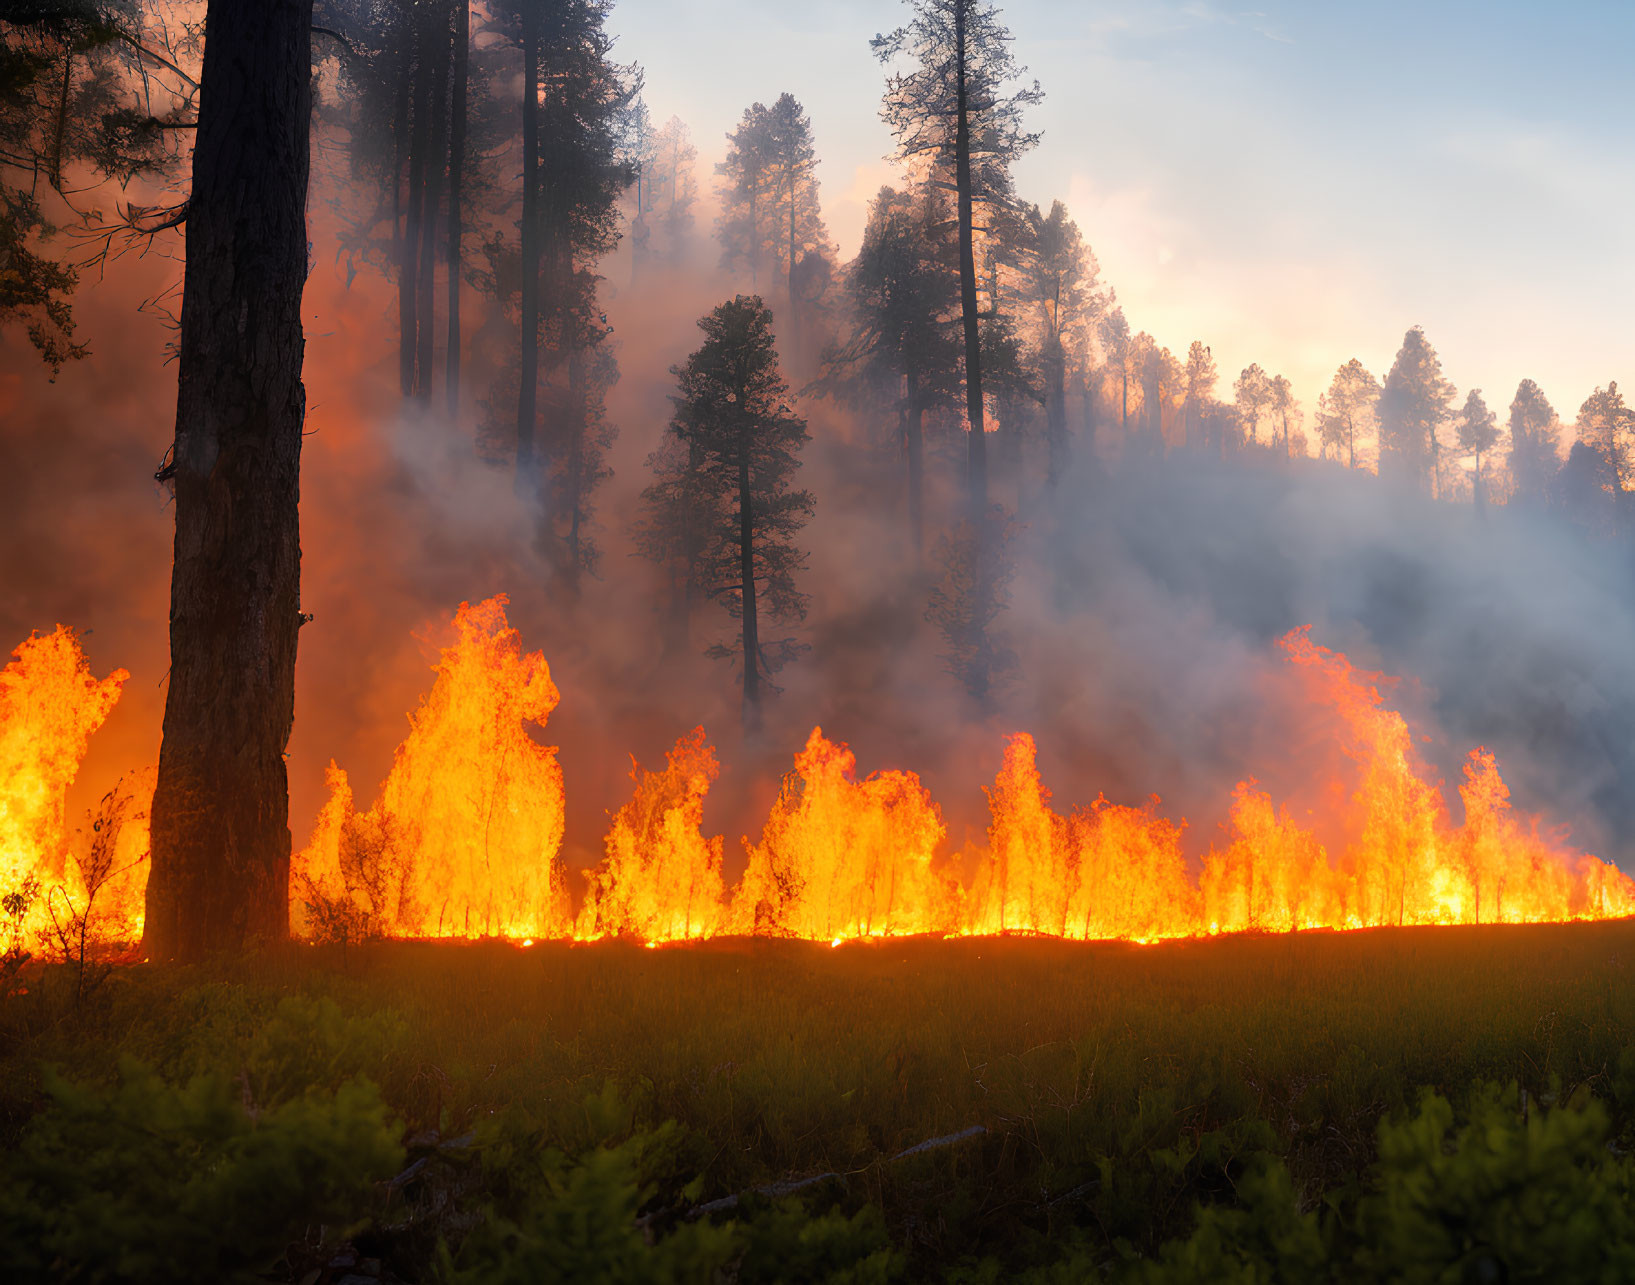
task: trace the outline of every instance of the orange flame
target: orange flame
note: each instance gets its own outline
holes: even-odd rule
[[[1635,882],[1612,865],[1570,849],[1535,818],[1516,814],[1492,753],[1472,750],[1460,789],[1465,821],[1452,825],[1441,792],[1416,765],[1408,722],[1381,699],[1380,680],[1296,630],[1280,642],[1314,708],[1332,710],[1357,780],[1332,820],[1345,840],[1335,855],[1252,780],[1236,787],[1226,842],[1206,852],[1195,880],[1180,847],[1184,823],[1101,798],[1064,816],[1053,810],[1031,735],[1012,735],[988,798],[992,823],[969,890],[938,856],[947,836],[940,810],[915,773],[892,769],[857,780],[855,754],[816,728],[796,758],[736,889],[722,878],[722,839],[703,834],[703,805],[720,767],[701,727],[680,738],[660,773],[632,766],[633,797],[615,813],[577,918],[570,917],[559,855],[564,826],[563,778],[554,751],[531,738],[559,701],[543,656],[524,652],[499,597],[456,613],[455,634],[374,806],[359,813],[346,772],[330,764],[330,794],[306,848],[292,859],[292,922],[299,935],[504,936],[529,944],[540,938],[630,936],[651,944],[746,932],[827,941],[926,933],[1025,933],[1144,942],[1222,932],[1357,928],[1389,924],[1534,922],[1635,915]],[[64,800],[90,736],[111,710],[127,674],[94,679],[69,629],[26,641],[0,676],[0,888],[15,941],[40,941],[51,926],[51,904],[81,907],[95,890],[113,935],[140,935],[152,771],[114,790],[76,843],[67,832]]]
[[[519,634],[506,622],[504,596],[473,606],[462,603],[455,617],[456,643],[442,651],[433,688],[415,715],[375,805],[365,814],[355,811],[346,775],[331,765],[331,800],[321,813],[311,844],[293,860],[292,894],[305,900],[292,917],[310,925],[316,919],[355,919],[373,931],[406,937],[562,937],[568,928],[565,886],[554,866],[565,825],[563,778],[554,748],[540,746],[528,735],[527,724],[543,725],[560,698],[541,653],[523,653]]]
[[[129,674],[120,668],[101,681],[93,676],[73,630],[60,625],[50,634],[35,633],[17,648],[0,675],[0,895],[6,899],[3,920],[14,945],[32,949],[46,939],[54,907],[61,916],[85,905],[89,882],[71,843],[65,803],[92,734],[102,725],[117,702]]]
[[[669,753],[664,773],[642,772],[632,760],[635,796],[617,812],[605,841],[606,856],[600,865],[587,873],[588,889],[574,935],[582,941],[624,933],[653,943],[713,936],[723,930],[726,913],[721,837],[706,839],[701,832],[704,798],[719,772],[714,752],[700,726],[680,739]]]
[[[759,932],[835,942],[849,938],[947,931],[958,913],[954,887],[933,869],[935,851],[947,833],[939,810],[914,773],[886,770],[857,782],[855,757],[846,745],[830,741],[815,727],[784,783],[758,845],[749,847],[748,865],[733,901],[732,926],[739,933]]]

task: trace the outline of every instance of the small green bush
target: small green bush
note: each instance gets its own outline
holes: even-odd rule
[[[261,1110],[246,1109],[242,1088],[220,1074],[202,1074],[181,1085],[167,1083],[147,1066],[127,1059],[113,1088],[74,1083],[53,1073],[46,1076],[47,1107],[36,1116],[0,1175],[0,1242],[8,1247],[10,1281],[155,1282],[244,1280],[274,1264],[308,1224],[346,1225],[369,1215],[374,1184],[392,1173],[402,1157],[385,1105],[374,1085],[349,1079],[333,1091],[308,1091]]]

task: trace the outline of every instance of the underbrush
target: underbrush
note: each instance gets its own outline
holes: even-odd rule
[[[1198,1281],[1634,1279],[1635,1003],[1625,960],[1635,958],[1635,923],[1250,937],[1144,947],[1017,939],[881,942],[832,949],[800,943],[723,941],[692,948],[425,943],[288,951],[196,970],[118,969],[88,994],[65,970],[24,971],[0,1002],[0,1230],[13,1280],[340,1280],[347,1275],[411,1281]]]

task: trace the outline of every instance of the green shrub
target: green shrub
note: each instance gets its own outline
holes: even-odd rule
[[[349,1224],[368,1216],[373,1185],[393,1172],[402,1154],[379,1092],[368,1082],[349,1079],[333,1091],[308,1091],[257,1111],[246,1108],[242,1086],[217,1073],[199,1075],[182,1085],[170,1084],[140,1062],[125,1061],[115,1086],[75,1084],[51,1072],[46,1077],[47,1107],[36,1116],[0,1172],[0,1240],[7,1246],[11,1281],[158,1282],[247,1279],[273,1264],[309,1224]]]

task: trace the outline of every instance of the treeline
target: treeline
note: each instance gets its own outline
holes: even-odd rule
[[[184,399],[174,448],[157,472],[176,492],[179,539],[197,518],[211,554],[177,566],[168,701],[166,744],[262,745],[263,776],[197,785],[198,798],[263,798],[244,830],[268,835],[264,904],[277,907],[294,650],[300,623],[295,482],[303,407],[299,315],[256,313],[245,351],[276,354],[279,413],[268,419],[265,394],[227,392],[244,367],[221,342],[246,320],[234,299],[255,248],[236,239],[220,178],[235,150],[285,148],[280,171],[248,172],[280,206],[262,220],[283,246],[307,244],[269,275],[268,290],[293,301],[319,247],[289,227],[315,190],[330,205],[348,273],[380,273],[395,292],[399,385],[407,407],[473,433],[478,453],[513,474],[558,601],[571,604],[587,576],[605,575],[598,499],[610,474],[608,392],[620,375],[607,310],[611,254],[628,238],[632,291],[679,273],[724,301],[704,317],[702,345],[672,371],[675,410],[649,463],[639,512],[620,517],[662,590],[666,645],[680,654],[723,612],[733,627],[708,650],[738,665],[746,723],[754,724],[781,667],[800,655],[809,590],[805,522],[832,503],[877,521],[879,573],[901,586],[897,598],[938,632],[948,669],[980,707],[1016,672],[1004,624],[1024,524],[1045,549],[1057,519],[1093,503],[1106,471],[1171,455],[1238,456],[1281,467],[1316,454],[1439,501],[1550,508],[1604,536],[1635,530],[1635,417],[1613,382],[1581,403],[1571,437],[1541,389],[1523,380],[1503,422],[1477,389],[1460,398],[1424,333],[1413,328],[1383,379],[1353,360],[1342,365],[1308,419],[1288,379],[1251,363],[1229,386],[1202,340],[1180,358],[1130,323],[1066,206],[1030,204],[1015,189],[1013,165],[1041,140],[1028,119],[1043,90],[1025,77],[996,9],[982,0],[907,0],[905,25],[872,40],[885,80],[880,108],[904,176],[873,199],[857,255],[842,263],[822,216],[814,124],[791,94],[746,107],[716,171],[718,269],[744,293],[699,269],[697,152],[679,119],[655,127],[638,68],[618,61],[604,0],[270,0],[265,30],[224,2],[208,5],[208,24],[161,0],[36,0],[0,9],[0,326],[23,330],[54,371],[87,355],[73,328],[72,296],[85,269],[185,229],[190,254],[178,353]],[[221,152],[200,149],[212,28],[271,61],[266,102],[223,123]],[[243,460],[281,460],[276,505],[264,471],[211,472],[225,433],[242,433]],[[226,712],[215,696],[233,672],[275,675],[243,708]],[[814,424],[828,437],[822,485],[796,485]],[[217,633],[193,638],[183,598],[204,605],[230,592],[242,612],[196,617]],[[242,529],[209,522],[209,505],[229,501],[256,520]],[[169,841],[156,804],[155,872]],[[213,772],[227,754],[207,747],[196,758]],[[177,775],[161,755],[161,801]],[[196,263],[194,237],[221,257]],[[195,688],[175,680],[206,660]],[[619,577],[650,573],[621,560]]]

